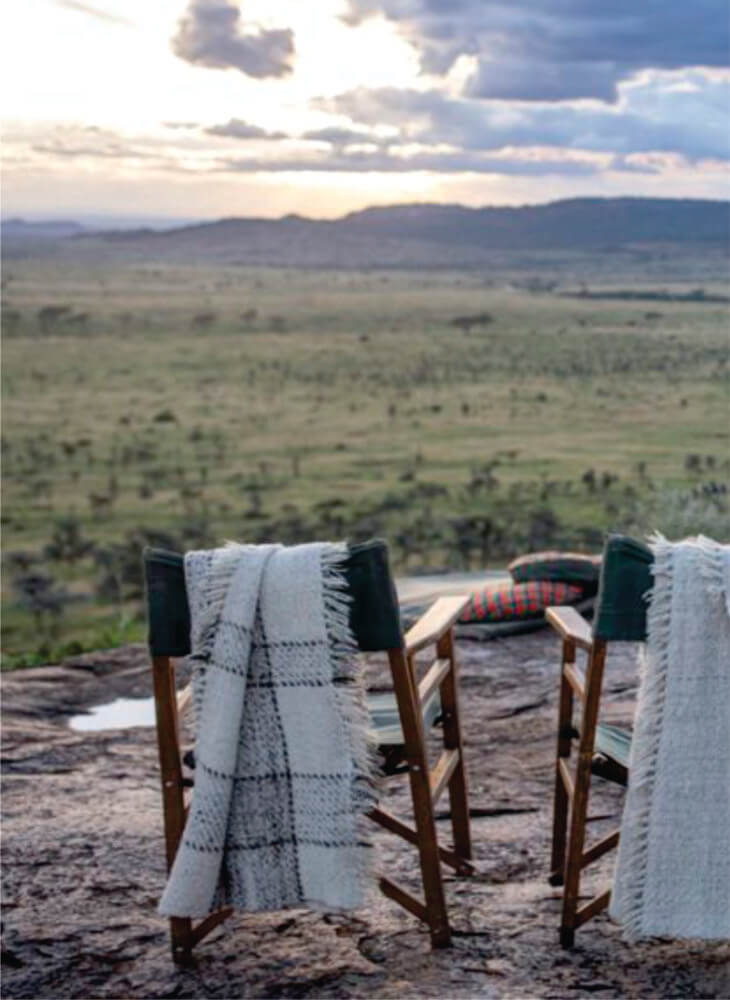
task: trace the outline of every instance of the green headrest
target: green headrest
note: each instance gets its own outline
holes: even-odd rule
[[[350,546],[345,572],[352,600],[350,608],[350,627],[361,651],[381,651],[402,646],[402,635],[396,593],[389,567],[387,547],[384,541],[376,540]],[[190,652],[190,622],[182,555],[161,549],[147,548],[143,552],[146,586],[150,651],[153,656],[183,657]]]
[[[608,538],[604,550],[598,596],[593,624],[593,635],[599,639],[644,641],[647,633],[646,615],[649,595],[653,585],[652,569],[653,555],[648,546],[626,536],[615,535]]]

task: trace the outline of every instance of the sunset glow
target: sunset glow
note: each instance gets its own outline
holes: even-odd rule
[[[555,62],[534,63],[512,7],[456,5],[452,14],[428,14],[426,3],[372,3],[353,0],[249,0],[240,6],[227,0],[97,0],[11,0],[3,6],[0,52],[4,101],[4,214],[140,214],[141,210],[172,216],[303,213],[330,217],[373,203],[455,200],[470,204],[535,202],[579,194],[721,197],[727,195],[729,73],[710,37],[713,28],[696,19],[697,39],[683,39],[669,18],[665,50],[647,43],[645,65],[635,52],[569,57],[563,51],[573,31],[588,30],[579,4],[572,20],[558,4],[546,4]],[[661,27],[637,16],[631,46]]]

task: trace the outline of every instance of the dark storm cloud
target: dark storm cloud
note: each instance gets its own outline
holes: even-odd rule
[[[231,119],[228,123],[211,126],[204,130],[207,134],[238,139],[255,139],[278,140],[287,138],[287,134],[280,132],[272,132],[239,119]]]
[[[531,63],[528,74],[523,60],[503,58],[495,61],[481,60],[474,78],[469,81],[465,90],[466,96],[527,101],[563,101],[573,99],[577,93],[610,102],[616,99],[616,73],[614,63],[576,61],[562,64],[547,62]]]
[[[180,21],[177,33],[172,40],[173,51],[180,58],[194,64],[212,68],[235,68],[249,76],[258,78],[281,77],[291,72],[295,49],[293,32],[288,29],[264,30],[250,30],[243,24],[239,7],[224,0],[192,0]]]
[[[422,91],[387,88],[375,90],[359,89],[321,103],[325,107],[350,117],[353,121],[371,126],[378,124],[399,127],[411,141],[428,144],[445,143],[464,149],[492,151],[506,147],[542,146],[621,154],[658,151],[677,153],[690,159],[727,157],[730,153],[726,114],[730,101],[730,81],[710,79],[696,72],[676,81],[649,80],[624,88],[619,105],[526,103],[512,104],[501,101],[482,101],[451,97],[439,91]]]
[[[478,57],[478,71],[468,90],[472,97],[543,101],[583,98],[615,99],[617,82],[644,68],[675,69],[696,66],[727,67],[730,44],[730,18],[725,0],[561,0],[514,0],[486,3],[482,0],[350,0],[349,21],[354,22],[379,11],[400,25],[404,33],[421,51],[424,70],[443,74],[461,53]]]

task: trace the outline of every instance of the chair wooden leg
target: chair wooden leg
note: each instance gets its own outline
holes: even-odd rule
[[[572,947],[575,929],[582,866],[581,862],[585,838],[585,829],[590,781],[590,758],[585,759],[581,758],[579,762],[575,782],[570,820],[570,831],[565,869],[560,937],[562,946],[567,948]]]
[[[185,809],[183,793],[183,776],[180,752],[178,718],[173,666],[169,657],[154,657],[153,662],[153,674],[158,746],[162,786],[163,814],[168,873],[172,866],[185,823]],[[170,918],[171,949],[174,961],[181,965],[189,965],[192,959],[193,933],[191,918]]]
[[[415,816],[415,824],[419,840],[418,845],[426,908],[432,946],[436,948],[447,947],[451,944],[451,935],[443,887],[436,830],[427,771],[423,766],[419,766],[417,771],[410,767],[410,776]]]
[[[421,712],[412,667],[402,649],[391,649],[389,653],[394,688],[402,725],[413,805],[427,920],[433,947],[446,947],[452,942],[443,888],[427,760],[425,753]]]
[[[571,949],[574,947],[575,939],[575,932],[574,928],[561,925],[559,933],[561,947],[565,949]]]
[[[560,761],[569,758],[571,750],[571,733],[573,706],[573,691],[564,674],[565,665],[575,663],[575,644],[566,640],[563,644],[563,653],[561,671],[560,695],[554,799],[551,867],[549,879],[551,885],[558,886],[564,884],[565,868],[566,838],[569,806],[569,798],[560,767]]]
[[[444,748],[457,750],[459,754],[459,761],[449,781],[448,787],[454,847],[455,853],[466,860],[472,859],[472,850],[468,804],[467,782],[459,717],[457,668],[453,637],[453,630],[449,630],[437,643],[437,656],[448,660],[451,666],[440,687],[443,727]],[[471,873],[471,866],[465,866],[463,874]]]
[[[193,946],[193,927],[191,918],[169,918],[172,957],[175,964],[185,967],[193,964],[192,950]]]
[[[556,769],[554,798],[553,834],[551,866],[549,882],[552,886],[558,887],[563,885],[565,880],[565,873],[564,869],[569,799],[560,772]]]
[[[584,914],[581,920],[577,920],[577,910],[581,872],[584,862],[583,853],[591,776],[591,770],[605,656],[605,642],[596,641],[590,652],[586,676],[584,705],[578,761],[573,791],[568,844],[560,937],[563,947],[572,947],[576,927],[590,917],[591,913]]]

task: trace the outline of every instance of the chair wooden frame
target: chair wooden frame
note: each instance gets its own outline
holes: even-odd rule
[[[376,823],[418,848],[424,900],[418,899],[384,875],[379,877],[379,887],[383,893],[428,925],[432,947],[447,947],[452,939],[442,880],[441,862],[462,875],[473,874],[467,786],[459,718],[457,665],[452,628],[467,603],[468,597],[440,597],[407,634],[401,647],[387,650],[393,685],[403,732],[404,757],[408,772],[415,823],[413,827],[378,807],[369,814]],[[180,738],[180,717],[190,699],[190,687],[176,693],[174,660],[169,656],[152,656],[167,865],[171,869],[186,820],[185,786],[192,783],[184,777]],[[170,918],[172,957],[178,964],[189,964],[194,946],[232,913],[229,907],[209,915],[195,926],[190,918]],[[428,766],[421,710],[437,687],[440,691],[444,749],[433,769]],[[438,845],[434,812],[436,803],[447,788],[450,801],[453,849]],[[415,657],[424,649],[435,646],[437,656],[419,682]]]
[[[585,850],[585,845],[591,775],[596,774],[623,785],[627,782],[628,771],[620,763],[595,753],[596,733],[607,642],[593,636],[589,624],[572,607],[556,607],[547,610],[546,617],[562,638],[562,655],[554,803],[550,884],[563,887],[560,941],[564,949],[573,947],[577,929],[609,905],[611,889],[602,891],[579,908],[580,879],[583,869],[617,846],[619,838],[618,829]],[[574,700],[576,696],[584,706],[580,733],[573,723]],[[587,654],[585,678],[576,667],[576,652],[579,648]],[[572,773],[568,763],[575,740],[579,745],[575,769]]]

